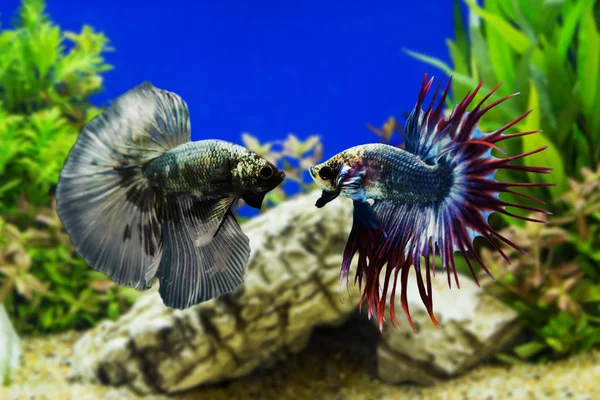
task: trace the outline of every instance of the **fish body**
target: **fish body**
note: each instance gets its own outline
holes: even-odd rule
[[[360,305],[367,299],[369,317],[376,314],[382,330],[386,303],[389,292],[392,325],[397,326],[394,301],[398,280],[403,311],[412,327],[416,330],[408,309],[407,290],[409,268],[415,268],[419,294],[434,324],[439,325],[434,316],[431,288],[431,273],[435,274],[436,255],[440,257],[442,271],[447,271],[448,283],[451,287],[450,270],[459,286],[453,253],[458,251],[464,256],[477,283],[477,277],[472,266],[470,256],[491,276],[473,246],[473,238],[483,236],[509,262],[495,240],[500,240],[518,250],[523,251],[491,227],[487,221],[490,214],[495,212],[530,221],[541,221],[516,215],[505,209],[510,206],[534,212],[549,213],[545,210],[499,200],[499,193],[503,192],[541,201],[511,189],[518,186],[550,186],[550,184],[498,182],[493,176],[501,168],[547,174],[552,168],[512,165],[511,161],[543,151],[545,147],[526,153],[498,159],[490,154],[499,141],[540,132],[534,131],[506,135],[502,133],[523,119],[530,111],[492,133],[483,133],[477,127],[479,119],[489,110],[513,96],[508,96],[483,108],[483,104],[494,92],[498,86],[470,111],[465,111],[481,88],[482,83],[458,105],[446,120],[441,113],[450,86],[449,82],[437,107],[433,108],[433,100],[427,110],[421,109],[432,82],[425,76],[417,102],[405,125],[405,150],[383,144],[368,144],[350,148],[309,169],[311,176],[323,192],[315,205],[320,208],[340,195],[352,198],[354,207],[352,228],[345,248],[339,282],[346,278],[347,285],[351,260],[358,253],[358,264],[355,279],[361,290]]]
[[[336,165],[345,165],[349,174],[353,171],[365,171],[360,181],[366,199],[388,200],[414,204],[426,204],[440,202],[447,197],[453,182],[453,177],[448,166],[427,164],[417,156],[397,147],[379,143],[372,143],[353,147],[345,150],[332,158],[328,163]],[[327,164],[310,168],[311,177],[318,179],[320,168]],[[344,189],[340,194],[357,200],[361,197],[353,198],[354,192]],[[325,190],[335,191],[335,183],[328,187],[324,187]]]
[[[176,147],[146,164],[143,168],[143,172],[152,186],[157,188],[166,194],[189,193],[199,197],[214,195],[230,196],[249,199],[254,195],[263,194],[271,190],[285,179],[285,173],[257,154],[237,144],[215,139],[210,139],[186,143]],[[260,177],[266,175],[266,179]]]
[[[72,148],[61,172],[56,193],[58,214],[76,250],[92,268],[105,274],[118,284],[142,290],[150,288],[152,279],[157,276],[160,281],[159,293],[166,305],[175,308],[185,308],[230,292],[242,283],[250,252],[249,242],[236,220],[239,199],[260,210],[265,195],[284,181],[285,173],[257,154],[239,145],[219,140],[191,141],[188,106],[177,94],[156,88],[149,82],[144,82],[117,98],[112,105],[86,125]]]

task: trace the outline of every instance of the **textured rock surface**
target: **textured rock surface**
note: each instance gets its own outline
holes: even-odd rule
[[[170,393],[247,375],[258,368],[265,369],[306,347],[314,327],[320,325],[339,325],[345,321],[359,301],[356,287],[350,286],[351,299],[339,284],[341,257],[351,222],[352,205],[348,199],[339,198],[320,211],[314,207],[318,191],[289,201],[245,224],[243,228],[250,238],[252,253],[244,285],[231,294],[184,311],[165,308],[156,292],[143,295],[128,313],[115,322],[105,322],[85,335],[75,346],[70,377],[84,383],[100,383],[126,387],[138,393]],[[445,275],[438,274],[434,281],[434,308],[443,329],[436,328],[430,321],[418,296],[416,285],[409,285],[409,297],[413,319],[421,331],[415,335],[402,315],[400,305],[396,307],[401,328],[395,329],[387,322],[377,346],[377,372],[381,379],[390,382],[410,381],[429,385],[443,378],[460,374],[514,338],[519,331],[515,312],[486,295],[466,276],[461,281],[461,289],[448,290]],[[378,334],[372,342],[357,345],[372,347],[379,338]]]
[[[450,290],[447,283],[447,275],[439,273],[432,280],[434,313],[442,328],[437,328],[431,321],[420,299],[416,285],[409,285],[407,295],[412,317],[419,332],[415,334],[409,324],[405,321],[398,295],[396,307],[400,329],[384,329],[377,351],[378,374],[382,380],[393,383],[408,381],[428,385],[435,384],[441,379],[458,375],[500,350],[517,337],[521,331],[516,312],[494,298],[486,294],[476,285],[471,277],[460,277],[460,290],[454,284]],[[416,282],[414,268],[408,281]]]
[[[165,307],[156,292],[143,295],[128,313],[115,322],[105,322],[86,334],[75,346],[70,379],[128,387],[138,393],[181,391],[202,384],[216,382],[245,375],[258,367],[267,367],[288,354],[302,350],[308,343],[313,327],[321,324],[334,325],[343,323],[355,307],[357,296],[348,299],[346,292],[339,289],[339,271],[342,253],[351,223],[351,203],[344,199],[330,203],[326,210],[318,210],[313,206],[320,193],[314,192],[287,202],[245,224],[243,228],[250,238],[252,252],[244,285],[231,294],[186,310],[175,310]]]
[[[539,365],[524,364],[510,367],[504,365],[480,366],[460,377],[446,381],[432,387],[407,384],[389,384],[377,378],[374,345],[369,345],[370,339],[379,335],[377,327],[352,319],[340,327],[317,328],[308,347],[299,354],[291,355],[278,369],[258,370],[248,376],[224,384],[204,386],[180,395],[157,394],[150,396],[138,396],[123,387],[116,388],[95,384],[65,382],[65,376],[69,369],[68,364],[78,332],[23,339],[24,366],[15,372],[10,387],[0,387],[0,400],[170,400],[174,399],[189,400],[257,400],[301,399],[328,400],[421,400],[489,400],[524,399],[589,400],[600,399],[600,348],[567,360]]]

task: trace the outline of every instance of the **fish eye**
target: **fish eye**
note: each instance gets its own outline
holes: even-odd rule
[[[273,173],[273,170],[269,165],[262,167],[259,173],[260,178],[264,179],[268,179],[272,177]]]
[[[334,174],[333,169],[328,166],[323,166],[319,171],[319,176],[324,180],[329,180],[333,178],[334,176]]]

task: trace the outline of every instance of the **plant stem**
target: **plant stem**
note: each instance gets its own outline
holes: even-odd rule
[[[587,241],[588,236],[589,232],[588,225],[584,214],[583,213],[579,213],[576,220],[577,222],[577,226],[579,235],[582,240],[583,241]]]

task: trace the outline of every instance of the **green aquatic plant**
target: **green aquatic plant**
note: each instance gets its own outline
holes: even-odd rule
[[[480,79],[484,79],[484,88],[505,81],[491,101],[515,92],[521,93],[502,108],[491,110],[481,122],[485,132],[495,129],[530,108],[533,112],[516,130],[542,129],[543,133],[523,137],[519,146],[525,151],[547,144],[549,149],[527,160],[536,165],[546,164],[554,168],[553,173],[546,176],[549,182],[556,183],[555,188],[539,189],[538,194],[543,198],[560,195],[568,189],[567,177],[576,177],[582,167],[589,166],[596,167],[600,159],[600,89],[600,35],[594,0],[516,0],[512,1],[484,0],[482,7],[473,0],[465,0],[470,12],[468,25],[463,24],[457,0],[455,4],[455,38],[447,42],[453,65],[408,49],[409,54],[442,70],[453,77],[452,101],[463,97]]]
[[[586,169],[582,170],[583,181],[570,180],[570,191],[556,201],[566,206],[568,210],[563,217],[550,218],[545,225],[528,222],[523,226],[512,226],[505,229],[502,234],[513,242],[518,243],[528,252],[522,256],[508,246],[503,249],[512,262],[508,268],[501,256],[486,249],[482,249],[482,258],[489,266],[497,281],[482,276],[482,285],[490,292],[500,297],[518,311],[529,334],[529,341],[514,348],[514,354],[522,359],[534,358],[542,361],[584,351],[600,343],[600,167],[596,172]],[[504,359],[511,359],[505,354]]]
[[[21,296],[30,301],[34,300],[34,294],[37,293],[44,295],[48,293],[47,288],[36,276],[31,273],[31,268],[32,262],[30,254],[25,250],[25,242],[31,240],[33,236],[37,236],[35,232],[22,232],[14,225],[8,223],[0,217],[0,282],[2,283],[0,287],[0,302],[5,302],[10,295],[13,289]]]
[[[75,255],[69,239],[63,230],[52,201],[49,207],[41,209],[32,222],[24,229],[0,219],[0,299],[13,317],[14,324],[20,332],[56,332],[74,328],[87,328],[106,318],[114,319],[129,308],[139,293],[133,289],[119,287],[102,274],[90,269],[81,258]],[[21,209],[26,212],[31,209],[31,205],[21,204]]]
[[[102,73],[112,68],[103,60],[103,53],[109,50],[108,38],[85,25],[79,33],[66,32],[53,23],[45,11],[45,2],[40,0],[23,0],[13,29],[0,30],[0,140],[4,146],[0,156],[0,209],[2,232],[0,246],[0,298],[20,332],[47,332],[88,327],[107,317],[115,318],[129,306],[135,293],[112,285],[108,278],[91,270],[75,252],[54,211],[53,192],[65,158],[83,125],[101,111],[90,103],[90,97],[102,89]]]
[[[63,32],[58,25],[53,24],[45,13],[45,2],[40,0],[24,0],[15,23],[15,28],[0,30],[0,136],[6,147],[0,156],[0,173],[3,177],[0,187],[0,213],[11,214],[20,196],[25,195],[35,206],[48,204],[49,193],[55,184],[63,161],[83,125],[101,111],[91,104],[90,97],[102,89],[102,73],[112,68],[103,61],[102,53],[109,50],[107,38],[102,34],[96,33],[88,26],[84,26],[80,33]]]

